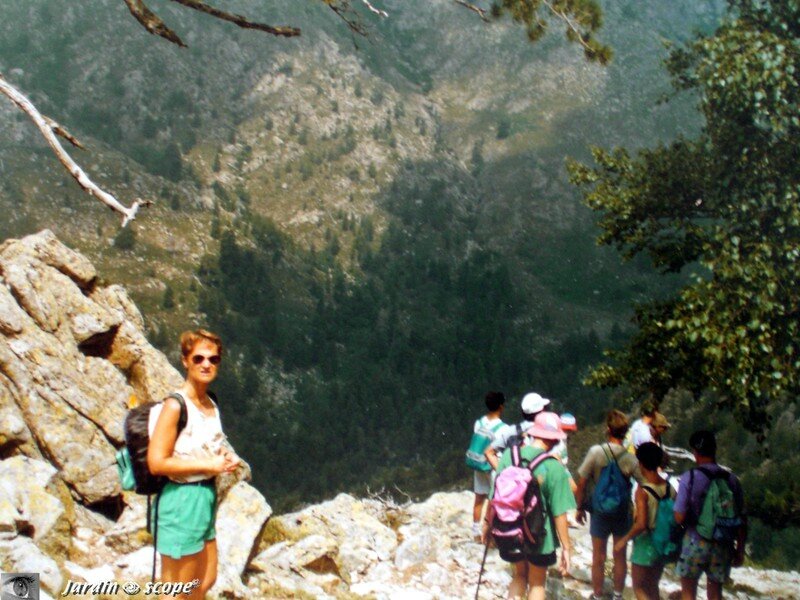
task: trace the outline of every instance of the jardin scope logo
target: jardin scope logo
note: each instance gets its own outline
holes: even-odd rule
[[[40,596],[39,589],[39,573],[2,573],[0,576],[0,600],[39,600]]]

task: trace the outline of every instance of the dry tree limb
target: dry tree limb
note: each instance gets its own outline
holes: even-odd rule
[[[293,37],[300,35],[300,29],[294,27],[276,26],[251,21],[245,17],[237,14],[226,12],[211,6],[200,0],[172,0],[172,1],[197,11],[202,12],[216,18],[230,22],[242,28],[260,30],[276,36]],[[160,17],[154,13],[145,5],[144,0],[123,0],[131,13],[150,33],[162,37],[175,44],[182,47],[187,47],[179,36],[166,25]]]
[[[0,73],[0,93],[6,96],[28,115],[40,131],[60,161],[86,192],[123,216],[122,226],[124,227],[135,218],[140,206],[151,205],[150,201],[136,199],[130,207],[124,206],[112,195],[99,188],[86,174],[76,162],[69,156],[60,143],[56,134],[60,135],[78,147],[82,147],[73,136],[69,134],[51,119],[42,115],[29,99],[3,78]]]
[[[186,47],[186,44],[182,41],[178,35],[165,25],[163,21],[144,4],[143,0],[123,0],[136,20],[150,33],[164,38],[173,43],[181,47]]]
[[[55,134],[65,139],[75,147],[84,150],[84,146],[71,134],[58,123],[49,117],[42,115],[45,121]]]
[[[584,40],[584,34],[566,13],[557,9],[547,0],[542,0],[542,3],[557,17],[565,22],[569,29],[571,29],[575,35],[575,39],[588,51],[593,51],[592,47]]]
[[[390,15],[386,11],[376,8],[371,4],[369,0],[362,0],[362,3],[366,6],[368,10],[382,17],[386,18]]]
[[[458,4],[478,14],[483,21],[490,22],[488,15],[486,10],[464,0],[453,0]]]
[[[273,26],[266,24],[251,21],[245,17],[232,13],[220,10],[205,3],[200,0],[172,0],[172,1],[192,9],[212,16],[219,19],[231,22],[242,28],[259,30],[276,36],[289,37],[299,36],[301,32],[299,28],[286,26]]]

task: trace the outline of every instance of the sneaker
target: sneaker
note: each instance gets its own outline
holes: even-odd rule
[[[479,522],[473,522],[472,527],[472,537],[480,539],[481,533],[481,523]]]
[[[623,593],[614,591],[612,596],[612,600],[623,600]]]

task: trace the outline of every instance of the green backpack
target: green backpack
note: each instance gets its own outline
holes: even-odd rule
[[[681,539],[684,531],[677,523],[674,516],[674,502],[675,494],[673,488],[667,483],[664,496],[660,496],[656,491],[647,485],[642,485],[643,489],[656,499],[657,505],[655,524],[651,532],[651,539],[654,549],[665,562],[675,562],[679,556],[681,549]]]
[[[697,467],[711,482],[701,504],[701,510],[697,518],[696,528],[699,535],[706,539],[726,543],[733,543],[736,539],[743,522],[740,509],[737,505],[730,483],[730,473],[724,470],[712,471],[701,467]],[[694,468],[690,475],[690,490],[693,484]]]
[[[466,452],[466,464],[469,468],[480,471],[487,472],[491,470],[491,466],[488,462],[484,453],[493,440],[495,433],[506,424],[500,421],[492,427],[488,427],[487,418],[482,416],[478,430],[473,433],[469,446]]]

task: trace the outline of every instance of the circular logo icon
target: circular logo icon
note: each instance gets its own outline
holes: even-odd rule
[[[134,581],[128,581],[122,585],[123,591],[129,595],[134,595],[140,592],[141,588],[139,584]]]

